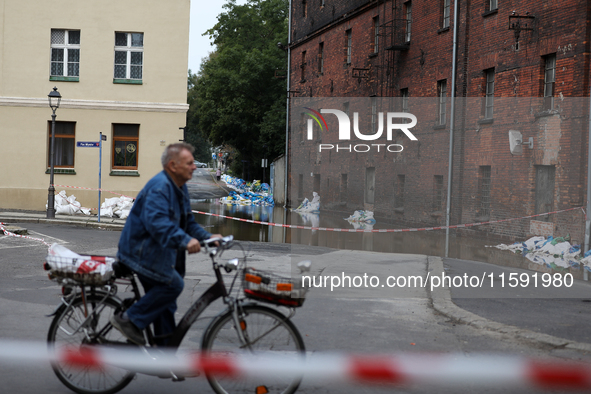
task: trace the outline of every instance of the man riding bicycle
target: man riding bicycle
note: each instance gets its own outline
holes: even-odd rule
[[[175,329],[176,300],[184,288],[183,278],[185,273],[185,250],[191,253],[198,253],[200,249],[200,241],[210,238],[222,237],[218,234],[212,235],[195,222],[191,209],[189,196],[186,182],[192,179],[193,172],[196,168],[193,155],[194,149],[191,145],[184,143],[177,143],[167,146],[162,156],[163,171],[152,178],[138,194],[120,237],[117,256],[120,262],[136,273],[145,291],[145,295],[125,312],[112,317],[111,323],[131,341],[140,345],[145,345],[143,330],[153,323],[156,337],[156,343],[164,347],[169,339],[165,337]]]

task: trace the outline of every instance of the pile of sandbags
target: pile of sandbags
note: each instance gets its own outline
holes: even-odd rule
[[[121,219],[127,218],[131,209],[133,205],[133,199],[128,197],[120,196],[122,197],[116,197],[105,199],[105,203],[101,204],[100,213],[101,216],[110,217],[117,217]]]
[[[90,215],[90,209],[82,207],[80,202],[76,201],[76,197],[73,195],[67,196],[66,192],[67,191],[63,190],[54,196],[54,205],[55,213],[58,214],[71,215],[80,214]],[[46,210],[48,207],[48,202],[46,202]]]
[[[295,212],[311,212],[315,213],[319,212],[320,201],[320,197],[317,192],[313,192],[313,201],[309,201],[306,197],[303,201],[298,208],[294,209]]]

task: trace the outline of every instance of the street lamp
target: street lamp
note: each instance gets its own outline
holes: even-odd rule
[[[56,111],[59,107],[61,96],[56,87],[54,87],[52,91],[48,94],[49,105],[52,110],[51,144],[50,161],[50,183],[48,191],[48,202],[47,213],[46,217],[49,219],[55,218],[55,210],[54,203],[55,199],[54,176],[54,162],[55,140],[55,125]]]

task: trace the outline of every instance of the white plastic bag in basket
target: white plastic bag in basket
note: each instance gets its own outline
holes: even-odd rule
[[[102,281],[108,280],[112,274],[112,265],[115,259],[110,257],[94,256],[83,256],[76,253],[61,245],[54,243],[49,249],[47,261],[54,273],[59,276],[66,273],[83,275],[99,276]]]

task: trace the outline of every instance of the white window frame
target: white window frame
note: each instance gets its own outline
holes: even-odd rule
[[[405,41],[406,42],[410,42],[411,38],[412,17],[412,3],[413,2],[409,1],[405,3],[406,8],[405,12],[406,20]]]
[[[437,119],[438,125],[446,125],[446,106],[447,84],[447,80],[441,80],[437,82],[438,106],[438,115]]]
[[[450,27],[450,0],[443,0],[443,15],[442,28],[446,28]]]
[[[485,119],[493,119],[494,103],[494,92],[495,74],[495,70],[496,69],[492,68],[485,71],[486,84],[485,93]]]
[[[498,0],[490,0],[489,3],[489,11],[492,11],[498,9]]]
[[[377,127],[376,126],[378,122],[378,108],[377,110],[378,102],[377,97],[373,96],[374,97],[370,97],[371,105],[371,130],[373,134],[377,131]]]
[[[144,37],[144,33],[140,32],[121,32],[117,31],[119,32],[115,32],[115,43],[116,41],[116,34],[126,34],[127,44],[126,46],[114,46],[114,66],[113,73],[114,79],[121,79],[141,81],[143,80],[144,58],[144,48],[143,44]],[[142,53],[142,62],[141,64],[142,78],[131,78],[131,53]],[[121,64],[115,63],[116,59],[115,52],[126,52],[126,76],[123,78],[115,75],[117,65],[123,65]],[[142,34],[142,46],[132,46],[132,34]]]
[[[70,32],[78,32],[80,37],[80,30],[70,29],[71,30],[63,29],[51,29],[50,46],[50,77],[62,77],[79,78],[80,56],[80,43],[76,44],[69,44],[69,38]],[[53,33],[59,31],[64,31],[64,44],[57,44],[53,43]],[[58,49],[63,51],[63,60],[58,62],[53,60],[53,49]],[[68,69],[69,71],[68,63],[78,63],[78,73],[75,75],[68,75]],[[78,56],[78,62],[69,62],[69,50],[77,50],[79,55]],[[53,63],[62,63],[62,74],[52,74],[52,67]]]
[[[556,65],[556,54],[551,54],[544,56],[545,63],[544,68],[544,91],[545,105],[547,109],[554,109],[554,93],[555,87]]]
[[[401,108],[402,112],[409,113],[409,90],[408,88],[404,88],[400,90],[401,96]]]
[[[374,28],[374,48],[373,53],[378,53],[379,51],[379,15],[373,18]]]
[[[352,56],[352,29],[348,29],[347,31],[346,29],[346,64],[349,65],[351,64]]]
[[[319,74],[323,74],[324,72],[324,42],[320,42],[322,43],[319,43],[318,64],[318,72]]]

